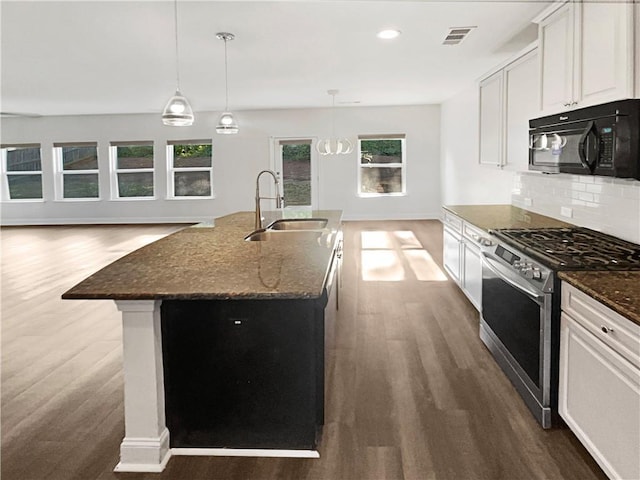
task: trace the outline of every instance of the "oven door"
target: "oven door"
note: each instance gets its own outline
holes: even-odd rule
[[[490,253],[483,250],[482,313],[480,328],[480,336],[491,352],[499,365],[515,386],[529,408],[545,429],[551,427],[550,358],[551,354],[551,294],[536,290],[532,285],[525,283],[518,274],[502,265],[499,260]]]

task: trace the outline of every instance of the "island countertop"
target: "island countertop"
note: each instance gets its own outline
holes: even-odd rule
[[[245,237],[254,230],[254,212],[240,212],[215,219],[214,226],[198,225],[186,228],[139,249],[117,260],[76,285],[62,295],[62,299],[102,299],[125,300],[174,299],[188,300],[295,298],[319,298],[322,294],[341,226],[342,212],[337,210],[317,210],[309,215],[314,218],[327,218],[328,222],[319,239],[244,241]],[[281,212],[263,212],[266,224],[283,217]]]

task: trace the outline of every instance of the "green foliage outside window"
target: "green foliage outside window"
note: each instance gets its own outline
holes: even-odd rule
[[[304,206],[311,205],[311,165],[310,161],[311,155],[311,144],[284,144],[282,147],[283,171],[284,169],[283,192],[286,206]]]

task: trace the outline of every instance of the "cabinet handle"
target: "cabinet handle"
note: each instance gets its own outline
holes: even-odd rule
[[[607,334],[609,333],[613,333],[614,331],[614,329],[610,327],[604,326],[606,325],[601,325],[601,329],[603,333]]]

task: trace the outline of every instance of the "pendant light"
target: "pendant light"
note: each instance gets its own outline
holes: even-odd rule
[[[177,4],[177,0],[174,0],[174,25],[176,61],[176,84],[177,86],[175,94],[169,100],[164,109],[162,116],[163,125],[174,126],[192,126],[194,119],[193,111],[187,99],[181,94],[180,89],[179,64],[178,33]]]
[[[316,149],[319,154],[324,156],[329,155],[350,154],[353,150],[353,144],[346,138],[339,138],[335,136],[335,95],[339,93],[339,90],[328,90],[327,93],[332,96],[331,123],[331,137],[319,140],[316,144]]]
[[[239,130],[232,113],[228,110],[228,78],[227,55],[227,42],[235,38],[234,34],[225,32],[216,33],[216,38],[224,41],[225,49],[225,108],[216,127],[216,132],[220,134],[237,134]]]

